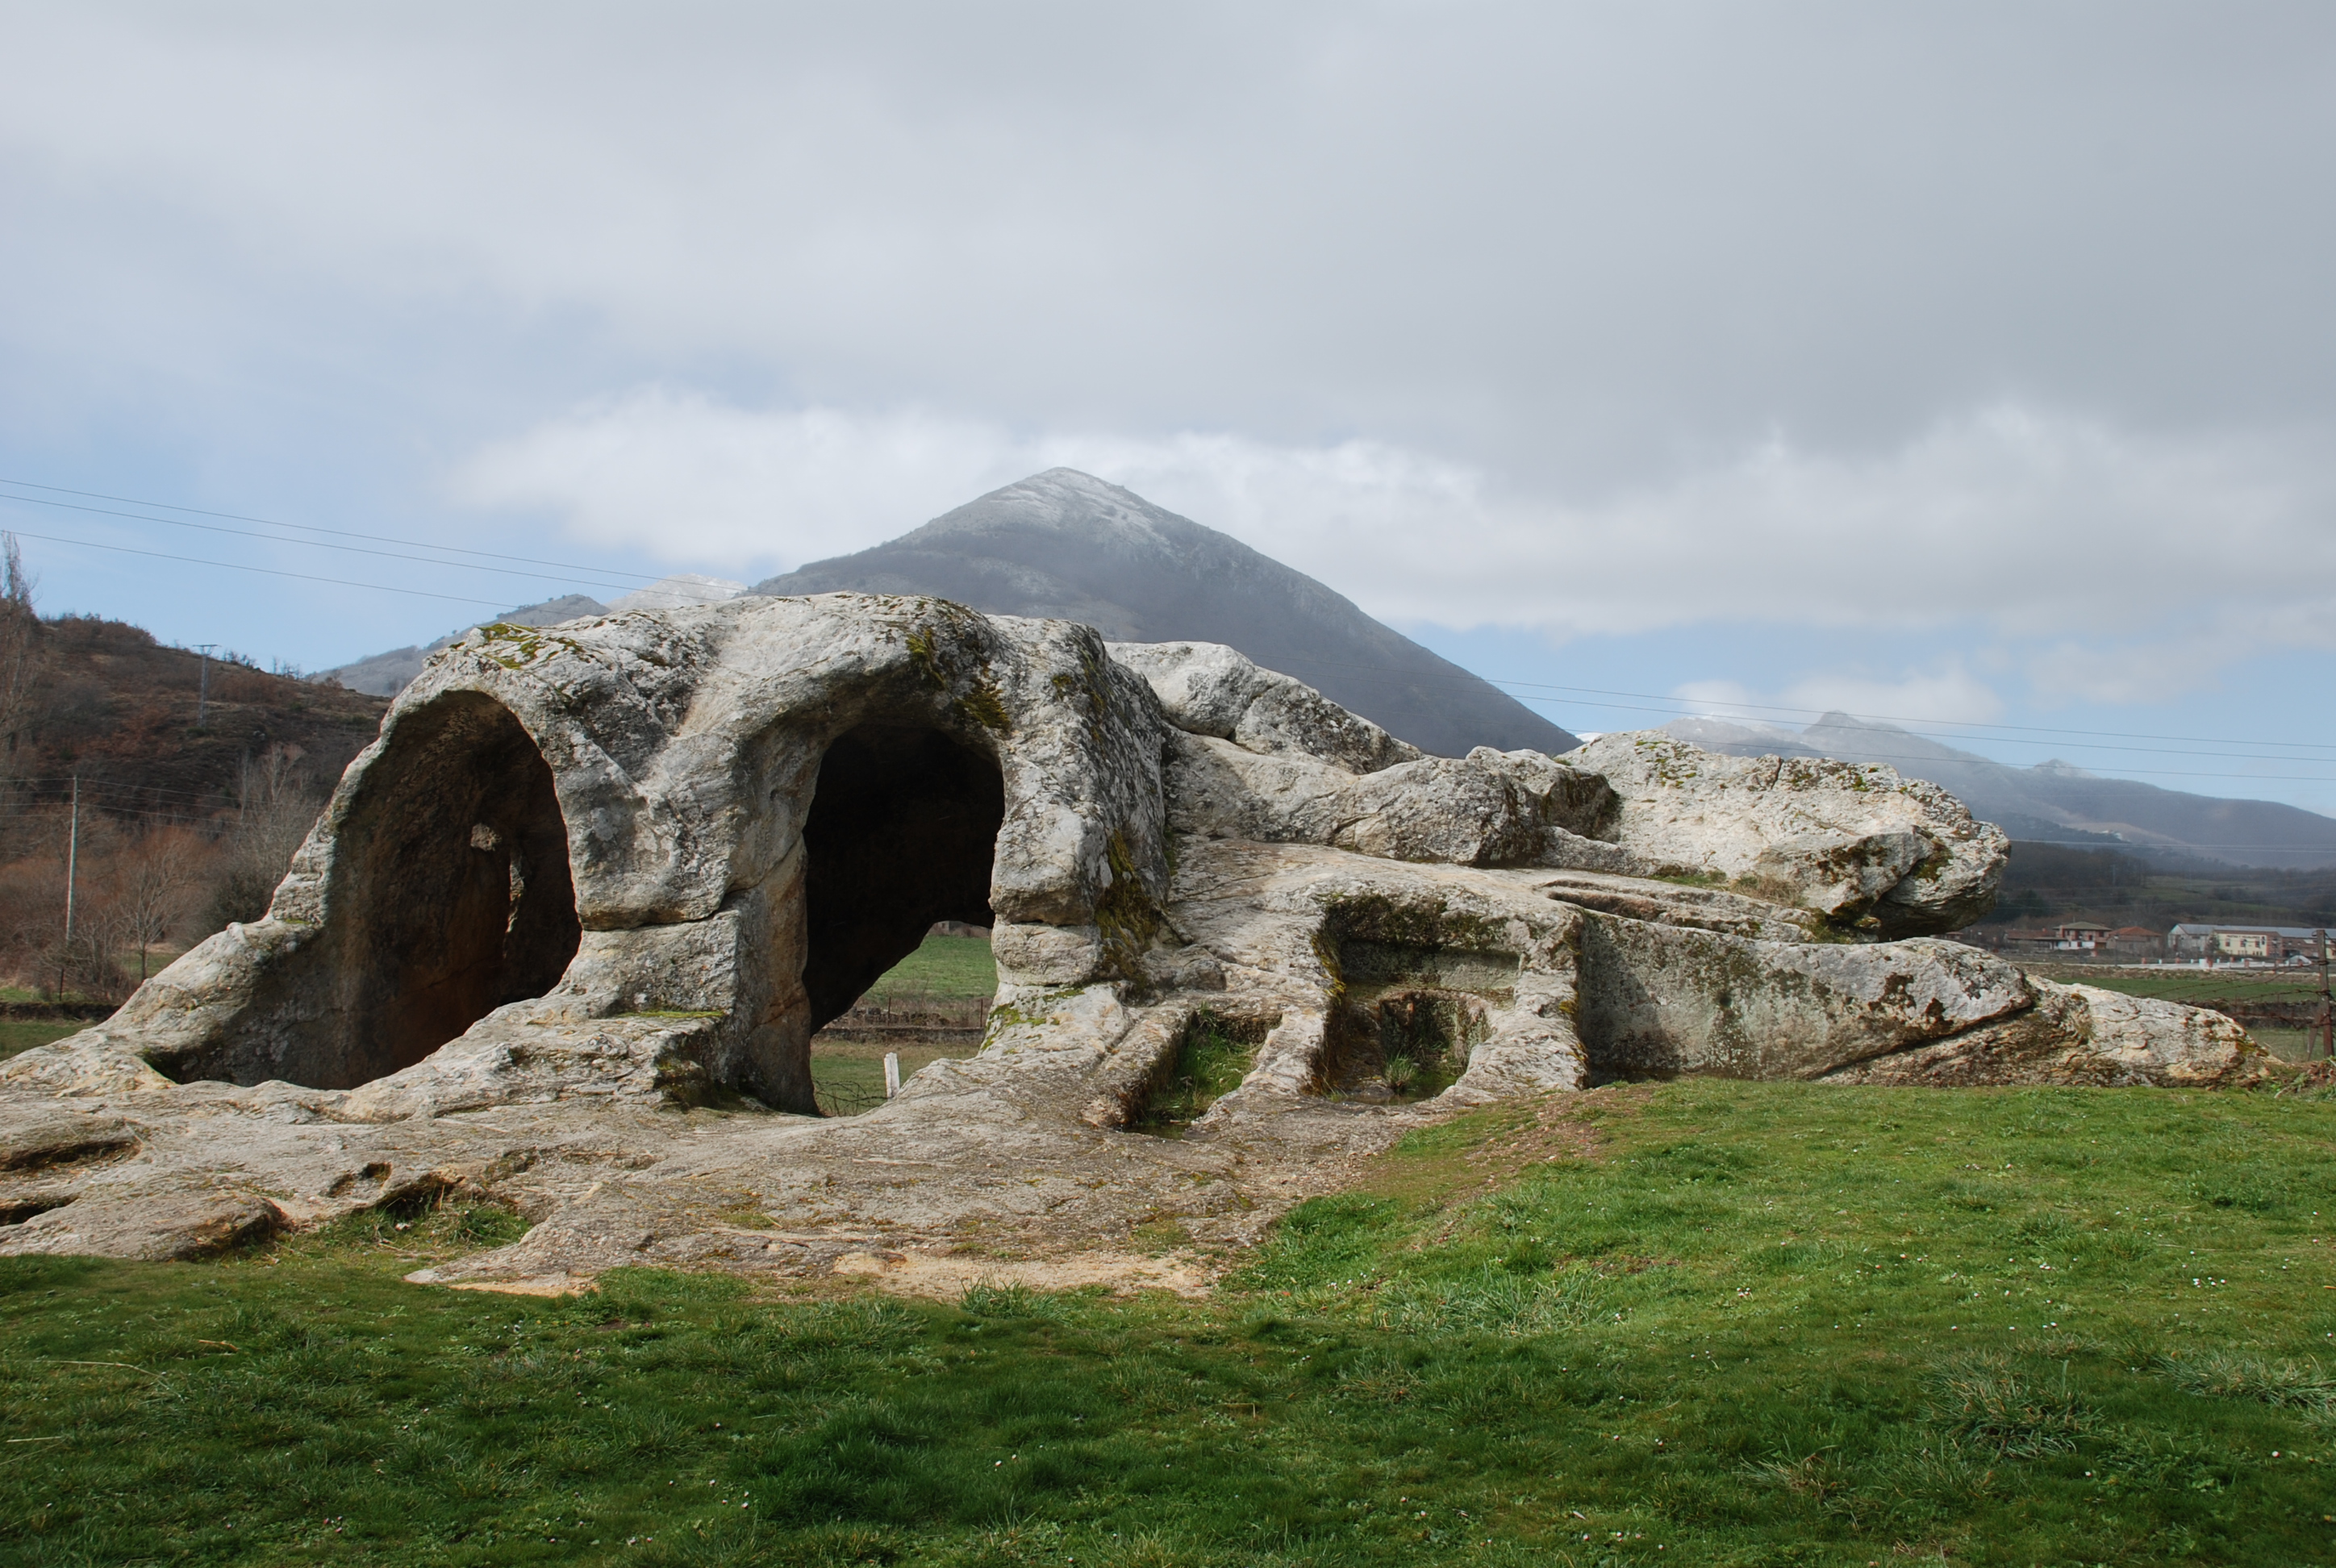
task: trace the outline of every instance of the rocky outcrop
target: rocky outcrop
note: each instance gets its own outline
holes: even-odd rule
[[[2030,982],[2037,994],[2036,1005],[1997,1022],[1922,1047],[1860,1062],[1826,1075],[1833,1082],[1953,1086],[2048,1082],[2112,1086],[2218,1087],[2253,1076],[2263,1057],[2242,1027],[2224,1015],[2156,999],[2038,979]]]
[[[1154,644],[1107,644],[1113,660],[1145,678],[1162,705],[1164,718],[1183,734],[1226,740],[1246,751],[1261,755],[1295,755],[1327,762],[1354,773],[1368,773],[1420,759],[1425,754],[1368,720],[1345,710],[1293,677],[1260,668],[1235,649],[1221,644],[1183,642]]]
[[[1296,682],[1213,645],[1113,646],[1075,623],[983,617],[938,599],[835,593],[478,629],[435,656],[346,774],[261,921],[229,928],[161,973],[106,1023],[0,1066],[0,1249],[181,1257],[362,1207],[453,1187],[495,1196],[541,1222],[523,1244],[443,1274],[582,1273],[625,1260],[753,1269],[819,1270],[875,1234],[944,1242],[968,1230],[1107,1242],[1169,1212],[1196,1237],[1243,1238],[1351,1154],[1459,1105],[1631,1076],[1701,1073],[1839,1082],[2228,1084],[2259,1072],[2260,1054],[2226,1019],[2034,981],[1967,947],[1888,935],[1939,929],[1986,903],[2001,865],[2001,837],[1940,793],[1872,766],[1713,758],[1663,737],[1612,736],[1557,759],[1525,751],[1427,758]],[[932,1063],[879,1111],[840,1121],[813,1113],[807,1043],[940,920],[990,926],[1002,982],[978,1056]],[[1254,1043],[1253,1070],[1180,1139],[1134,1136],[1188,1037],[1203,1028]]]
[[[1170,825],[1202,836],[1329,844],[1383,858],[1488,866],[1536,865],[1698,881],[1817,915],[1831,935],[1868,940],[1942,932],[1966,926],[1991,907],[2009,847],[2004,836],[1933,785],[1902,778],[1886,767],[1804,759],[1741,759],[1708,755],[1660,733],[1610,735],[1561,757],[1479,748],[1463,759],[1397,757],[1382,734],[1352,719],[1342,725],[1280,688],[1296,686],[1211,644],[1122,649],[1123,659],[1146,677],[1181,734],[1171,740]]]
[[[1844,930],[1887,938],[1952,931],[1971,924],[1991,907],[2009,850],[2006,836],[1935,785],[1902,777],[1885,765],[1805,758],[1738,758],[1709,754],[1658,731],[1604,735],[1564,759],[1604,779],[1621,802],[1610,837],[1645,875],[1700,877],[1815,911]]]

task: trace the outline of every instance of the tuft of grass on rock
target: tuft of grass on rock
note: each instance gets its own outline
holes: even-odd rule
[[[1177,1136],[1220,1098],[1234,1090],[1254,1066],[1260,1042],[1223,1020],[1205,1013],[1193,1019],[1181,1037],[1163,1080],[1148,1097],[1130,1126],[1135,1131]]]

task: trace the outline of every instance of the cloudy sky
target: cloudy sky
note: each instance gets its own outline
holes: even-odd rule
[[[1582,731],[1631,727],[1686,709],[1803,721],[1827,706],[1904,721],[2011,762],[2058,756],[2174,787],[2336,805],[2336,10],[2322,4],[1222,5],[0,5],[0,491],[51,610],[93,610],[312,669],[436,634],[497,607],[689,570],[749,579],[891,537],[995,485],[1056,463],[1091,470],[1289,561]]]

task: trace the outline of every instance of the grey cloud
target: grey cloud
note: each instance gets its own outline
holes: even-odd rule
[[[2138,437],[2068,414],[2001,404],[1934,426],[1897,450],[1851,462],[1769,440],[1679,479],[1582,502],[1494,485],[1482,472],[1382,443],[1298,446],[1186,433],[1154,441],[1060,432],[1020,440],[998,424],[906,414],[865,418],[832,410],[749,411],[651,387],[545,424],[478,453],[458,478],[474,505],[548,512],[580,536],[692,558],[787,565],[871,545],[968,496],[1056,463],[1099,473],[1339,586],[1374,613],[1408,621],[1533,628],[1560,638],[1726,623],[1889,632],[1978,622],[2002,638],[2149,639],[2118,657],[2102,696],[2192,687],[2249,649],[2336,646],[2323,607],[2336,589],[2336,534],[2315,524],[2336,505],[2336,463],[2298,443]]]
[[[150,492],[236,510],[343,518],[356,496],[399,536],[549,519],[568,546],[746,579],[893,535],[988,488],[1059,462],[1100,473],[1309,570],[1383,617],[1574,636],[1761,625],[1806,631],[1812,671],[1837,662],[1844,628],[1879,646],[1928,628],[1999,686],[2042,660],[2059,693],[2157,702],[2265,650],[2324,649],[2336,571],[2336,309],[2324,150],[2336,144],[2336,11],[2320,4],[1728,4],[1616,5],[119,5],[0,10],[11,89],[0,97],[0,456],[166,474]],[[1925,653],[1874,678],[1975,712],[1993,689],[1935,687]]]
[[[598,345],[570,369],[718,375],[749,360],[800,397],[861,404],[914,397],[1011,421],[1091,428],[1233,428],[1286,442],[1366,433],[1488,465],[1525,483],[1638,483],[1772,427],[1818,449],[1883,450],[1941,418],[2009,395],[2166,430],[2326,421],[2336,315],[2320,273],[2335,219],[2313,193],[2336,120],[2329,72],[2336,15],[2314,5],[2118,5],[2027,6],[677,7],[139,8],[13,12],[6,25],[18,78],[0,113],[12,200],[36,216],[106,214],[161,241],[116,262],[161,301],[208,297],[214,319],[253,322],[289,308],[336,323],[484,308],[516,336],[550,321]],[[63,311],[94,321],[141,292],[118,275]],[[71,250],[89,231],[70,222],[25,230],[32,247]],[[369,352],[364,321],[325,352]]]

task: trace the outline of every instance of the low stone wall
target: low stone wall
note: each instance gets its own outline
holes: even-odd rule
[[[895,997],[880,1003],[861,1002],[813,1036],[813,1049],[822,1043],[876,1044],[955,1049],[978,1046],[986,1032],[990,1004],[988,998]]]

